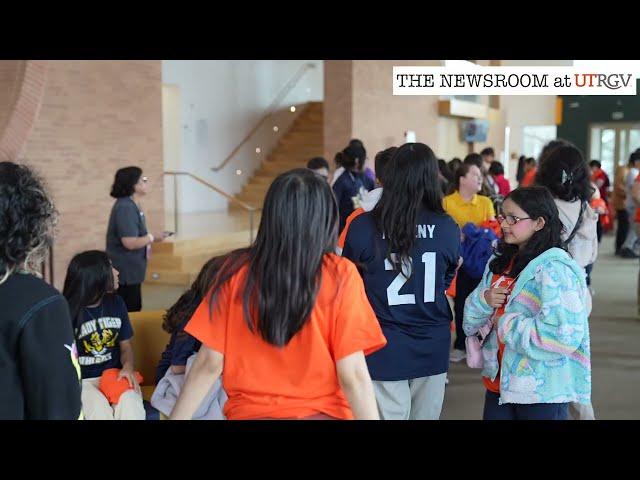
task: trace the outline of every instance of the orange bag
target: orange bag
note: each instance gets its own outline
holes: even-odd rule
[[[457,273],[456,273],[449,288],[446,290],[445,294],[450,297],[455,298],[456,294],[456,285]]]
[[[498,238],[502,238],[502,230],[500,226],[500,223],[496,220],[487,220],[489,221],[482,222],[478,227],[491,229],[495,233]]]
[[[121,369],[114,368],[104,370],[100,380],[99,389],[106,397],[110,404],[114,405],[118,403],[121,395],[128,390],[133,389],[129,385],[128,379],[124,378],[118,379],[117,377]],[[142,383],[143,379],[142,375],[137,371],[133,373],[138,384]]]
[[[613,223],[609,209],[609,208],[605,201],[601,198],[598,198],[591,200],[590,205],[594,210],[600,208],[605,208],[605,214],[599,214],[600,222],[605,233],[613,229]]]

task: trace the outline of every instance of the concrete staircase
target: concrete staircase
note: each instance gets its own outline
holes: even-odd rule
[[[154,244],[151,258],[149,259],[145,284],[147,289],[155,285],[173,286],[184,289],[189,287],[206,261],[213,256],[225,254],[232,250],[248,246],[250,237],[248,213],[240,207],[230,204],[228,212],[214,213],[180,219],[181,231],[178,237],[172,237],[161,243]],[[256,208],[261,208],[268,188],[278,174],[294,168],[304,167],[310,158],[323,155],[323,102],[311,102],[303,106],[303,110],[238,195],[237,199]],[[254,236],[259,225],[260,211],[254,213]]]
[[[260,167],[253,175],[240,193],[236,195],[236,199],[255,207],[261,207],[268,188],[277,175],[290,169],[304,167],[310,158],[323,155],[323,102],[310,102],[296,119],[292,126],[281,138],[277,145],[269,154]]]

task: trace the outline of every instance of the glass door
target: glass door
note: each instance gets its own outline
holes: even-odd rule
[[[614,174],[617,166],[626,164],[631,153],[640,147],[640,124],[621,123],[617,123],[594,124],[590,126],[590,133],[589,137],[590,143],[589,150],[590,154],[586,161],[595,160],[600,160],[603,169],[611,179],[614,178]]]

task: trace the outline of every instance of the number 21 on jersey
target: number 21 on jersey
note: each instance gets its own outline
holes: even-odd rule
[[[399,294],[400,290],[404,286],[411,274],[411,265],[403,261],[402,268],[403,273],[399,273],[392,282],[387,289],[387,297],[389,306],[416,304],[415,294]],[[425,252],[421,259],[424,266],[424,288],[423,303],[435,302],[435,284],[436,262],[436,252]],[[393,264],[385,257],[385,270],[393,270]],[[392,254],[393,261],[397,260],[395,254]]]

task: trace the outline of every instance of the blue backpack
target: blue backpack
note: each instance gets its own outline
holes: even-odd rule
[[[467,223],[462,230],[464,237],[462,244],[462,250],[463,264],[461,268],[473,279],[480,279],[482,276],[487,263],[493,252],[493,245],[497,238],[496,234],[491,229],[478,227],[472,223]]]

